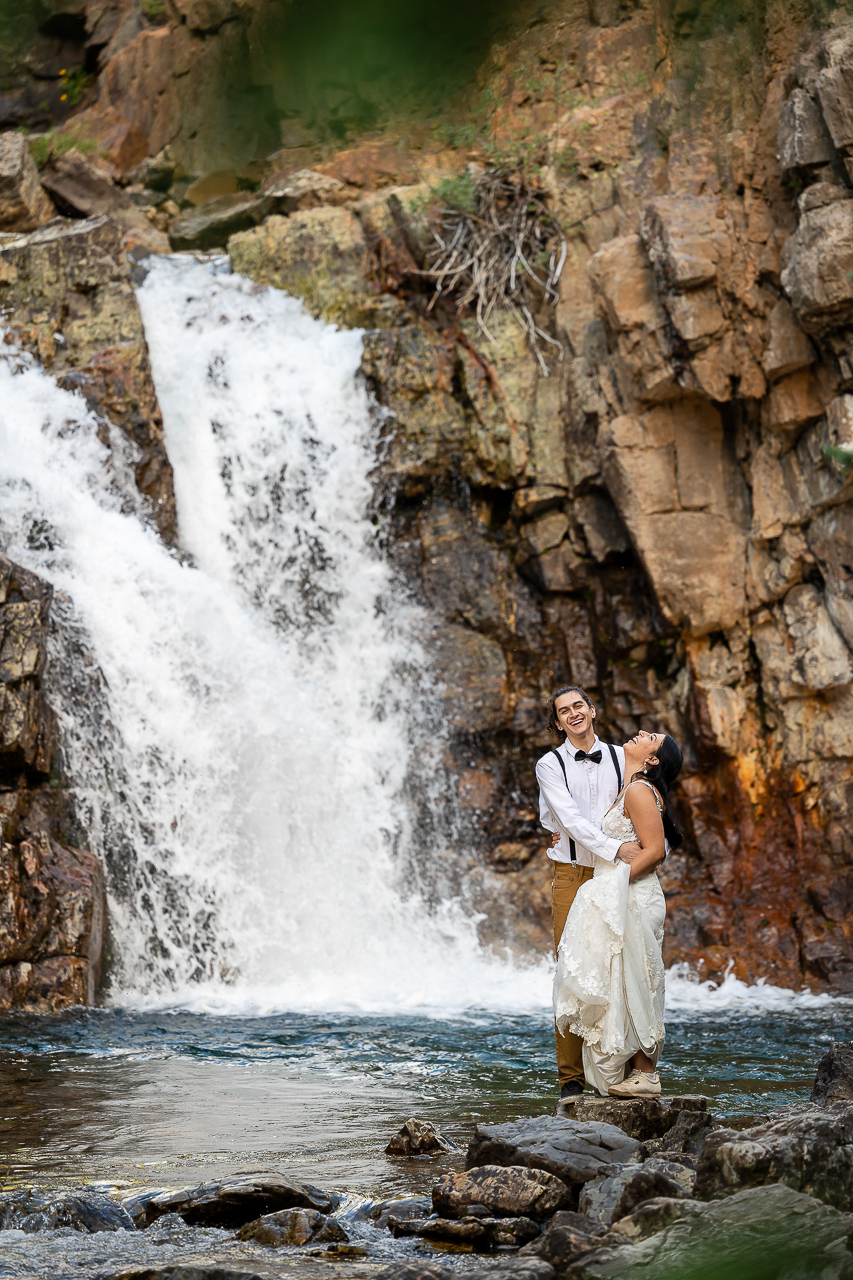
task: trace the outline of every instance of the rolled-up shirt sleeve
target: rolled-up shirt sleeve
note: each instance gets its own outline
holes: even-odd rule
[[[545,804],[540,809],[540,814],[546,806],[562,835],[573,839],[592,853],[610,862],[614,861],[622,842],[606,835],[598,825],[583,817],[566,784],[558,764],[546,760],[537,762],[536,773],[541,799]],[[547,827],[547,823],[543,820],[542,825]]]

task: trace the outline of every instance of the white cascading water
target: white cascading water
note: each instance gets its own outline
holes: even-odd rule
[[[417,636],[422,616],[393,580],[369,513],[378,437],[358,375],[362,338],[313,321],[295,300],[227,273],[224,264],[185,257],[157,260],[139,294],[175,481],[183,559],[167,551],[147,522],[132,479],[132,447],[114,430],[109,451],[97,440],[98,423],[78,395],[63,390],[30,359],[6,347],[0,361],[0,551],[51,580],[57,589],[50,667],[51,698],[60,718],[63,766],[87,840],[107,866],[113,951],[111,1003],[243,1012],[334,1009],[451,1011],[467,1008],[542,1009],[551,996],[547,967],[523,968],[482,953],[473,922],[454,900],[421,891],[441,878],[448,849],[414,829],[407,788],[442,809],[440,755],[428,659]],[[765,1005],[763,992],[731,980],[717,991],[674,975],[675,1007]],[[810,999],[779,991],[772,1003]]]
[[[89,841],[108,866],[115,965],[111,999],[123,1003],[180,1002],[198,1008],[373,1008],[543,1004],[549,992],[543,975],[483,956],[473,922],[452,902],[428,908],[414,872],[416,837],[402,792],[407,779],[442,786],[432,742],[428,667],[418,636],[419,612],[395,586],[368,513],[378,437],[358,378],[362,336],[317,323],[295,300],[227,273],[222,265],[181,258],[156,261],[139,295],[175,478],[180,538],[193,563],[168,553],[143,520],[120,439],[110,467],[85,404],[27,361],[3,361],[0,525],[4,553],[51,579],[59,591],[51,689],[62,727],[64,765]],[[446,850],[433,848],[425,859],[441,864]]]

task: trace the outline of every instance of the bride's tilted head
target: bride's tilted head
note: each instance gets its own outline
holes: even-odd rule
[[[626,780],[631,781],[637,778],[644,778],[655,786],[661,796],[664,806],[663,822],[666,836],[671,848],[676,848],[682,843],[683,837],[676,827],[672,815],[669,798],[669,790],[682,768],[682,753],[676,741],[668,733],[640,731],[636,736],[624,744]]]

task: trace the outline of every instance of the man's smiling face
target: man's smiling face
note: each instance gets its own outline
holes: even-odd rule
[[[559,724],[573,742],[581,743],[593,731],[594,710],[579,693],[572,691],[557,697],[555,705],[556,718]]]

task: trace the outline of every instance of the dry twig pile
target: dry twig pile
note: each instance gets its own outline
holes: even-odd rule
[[[544,203],[543,197],[520,169],[493,168],[484,172],[475,185],[473,211],[443,207],[433,233],[437,244],[428,257],[428,272],[436,286],[430,309],[441,294],[456,293],[457,310],[475,302],[477,323],[489,340],[495,341],[487,326],[496,307],[509,311],[524,329],[545,376],[549,371],[540,343],[556,347],[562,360],[563,346],[536,323],[535,313],[542,300],[555,304],[557,299],[556,287],[566,259],[567,247],[561,228]]]

